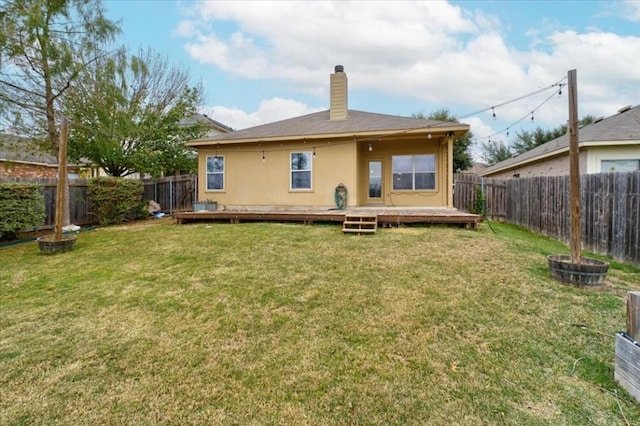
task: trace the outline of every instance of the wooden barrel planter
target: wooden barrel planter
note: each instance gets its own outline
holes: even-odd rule
[[[53,254],[65,252],[72,250],[77,240],[77,234],[63,234],[61,241],[55,241],[55,235],[48,235],[42,236],[37,238],[38,243],[41,253],[46,254]]]
[[[596,259],[581,257],[581,263],[572,263],[570,255],[550,255],[547,257],[551,278],[562,283],[584,287],[595,287],[603,285],[608,269],[609,263]]]

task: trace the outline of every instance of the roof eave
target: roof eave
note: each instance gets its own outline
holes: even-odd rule
[[[471,126],[464,124],[460,125],[444,127],[438,127],[437,131],[432,127],[428,127],[415,129],[381,130],[357,132],[300,135],[278,136],[255,138],[225,139],[217,139],[213,138],[205,139],[200,139],[187,142],[186,145],[192,147],[197,147],[215,145],[241,144],[250,143],[264,143],[289,141],[333,139],[380,137],[399,136],[413,136],[426,135],[430,133],[435,134],[445,134],[449,132],[454,132],[459,137],[468,131]]]
[[[487,176],[506,171],[532,163],[538,162],[548,158],[559,156],[569,151],[569,147],[565,146],[549,152],[529,158],[526,158],[520,161],[506,165],[497,169],[487,171],[486,169],[480,176]],[[628,141],[587,141],[578,143],[579,149],[582,148],[607,146],[630,145],[640,144],[640,140],[630,140]]]

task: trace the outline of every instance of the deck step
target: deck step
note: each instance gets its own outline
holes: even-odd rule
[[[364,233],[371,234],[376,232],[378,219],[377,215],[373,214],[346,214],[345,219],[343,223],[343,233],[355,233],[362,234]]]

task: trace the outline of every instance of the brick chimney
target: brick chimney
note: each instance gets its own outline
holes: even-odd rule
[[[345,120],[348,116],[348,92],[347,77],[344,71],[344,67],[341,65],[336,65],[334,73],[330,75],[330,120]]]

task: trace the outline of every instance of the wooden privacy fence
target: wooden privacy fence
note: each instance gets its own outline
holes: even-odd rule
[[[188,211],[192,209],[196,194],[197,184],[195,175],[182,175],[163,178],[156,180],[144,180],[143,200],[153,200],[159,203],[163,212],[171,214],[176,211]]]
[[[505,221],[566,243],[570,240],[569,176],[522,178],[503,180],[464,175],[456,175],[454,202],[455,207],[464,210],[475,201],[476,187],[484,188],[486,196],[487,217]],[[581,179],[581,228],[583,249],[608,256],[620,261],[640,265],[640,171],[626,173],[607,173],[583,175]]]
[[[144,180],[143,200],[153,200],[159,203],[163,212],[171,214],[176,211],[191,210],[195,198],[196,186],[196,177],[192,175],[165,177],[157,180]],[[98,223],[91,209],[91,202],[88,192],[88,186],[89,180],[83,179],[69,179],[69,196],[70,222],[82,226]],[[30,183],[37,183],[42,185],[45,204],[45,217],[44,228],[54,226],[57,179],[43,178],[3,178],[2,181],[8,181]]]
[[[88,194],[88,180],[84,179],[69,179],[69,210],[71,223],[82,226],[96,223],[95,218],[90,209],[90,200]],[[3,178],[2,181],[6,181],[26,183],[35,183],[42,186],[45,206],[45,220],[42,226],[44,228],[52,228],[55,222],[55,214],[57,179],[53,178]]]
[[[454,207],[458,209],[467,211],[476,204],[477,190],[480,189],[485,195],[485,207],[487,210],[487,217],[498,220],[503,220],[506,216],[507,203],[506,194],[506,180],[494,179],[484,179],[476,175],[460,174],[456,174],[454,180],[455,184],[454,193]]]

